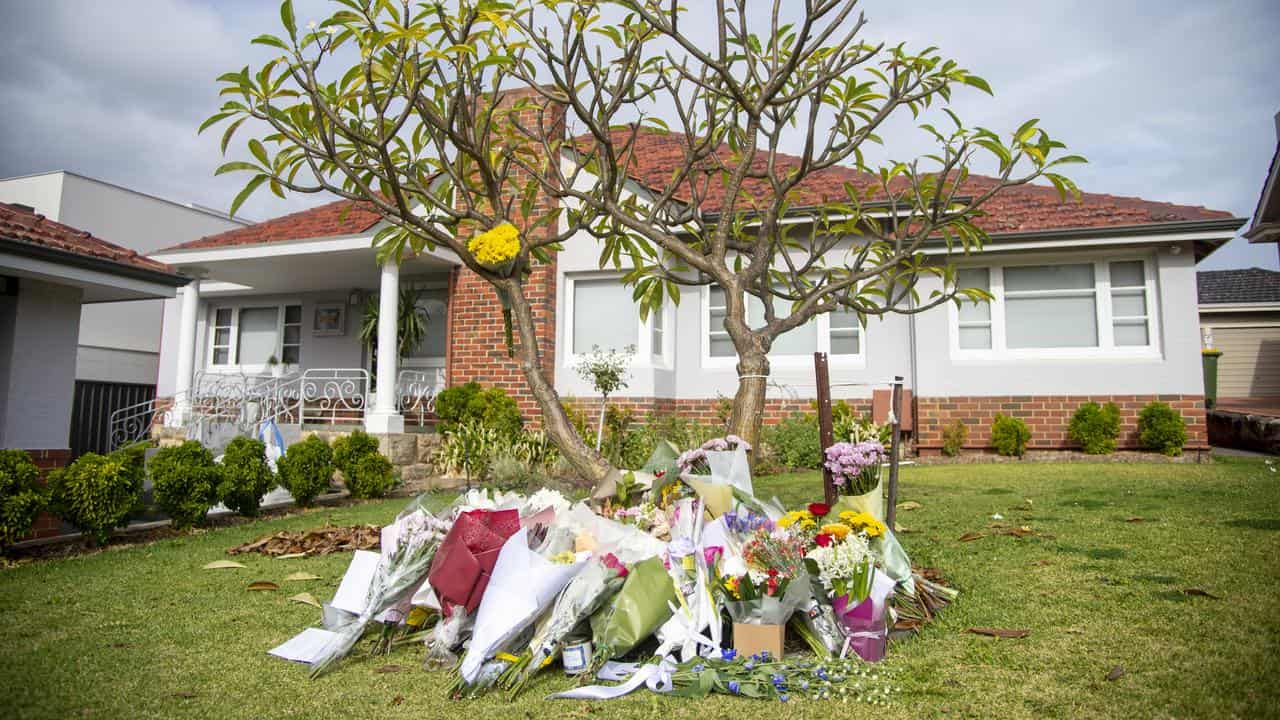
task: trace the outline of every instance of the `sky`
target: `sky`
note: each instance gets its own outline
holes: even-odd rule
[[[1210,207],[1251,218],[1276,145],[1280,92],[1280,3],[1275,0],[1185,1],[1084,0],[1076,2],[863,0],[868,38],[919,47],[933,45],[991,83],[995,98],[972,90],[956,94],[952,107],[966,122],[1008,132],[1031,117],[1091,163],[1070,168],[1069,174],[1083,190]],[[0,49],[0,177],[66,169],[170,199],[226,210],[245,178],[212,174],[221,161],[217,132],[196,135],[200,122],[218,108],[216,76],[267,59],[264,49],[248,44],[252,36],[279,30],[278,4],[273,0],[0,0],[0,26],[11,29]],[[1201,264],[1202,269],[1260,266],[1280,269],[1275,245],[1251,245],[1238,237]],[[264,191],[251,198],[240,214],[258,221],[330,200],[320,196],[292,196],[284,201]],[[929,150],[918,130],[899,122],[886,133],[882,159],[905,159]],[[294,0],[299,24],[329,16],[333,6],[323,0]],[[690,0],[694,12],[712,16],[709,0]]]

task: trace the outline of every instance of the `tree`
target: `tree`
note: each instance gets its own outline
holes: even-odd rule
[[[988,297],[983,290],[958,287],[951,263],[929,261],[924,244],[938,238],[951,252],[979,250],[987,236],[978,223],[984,203],[1004,189],[1044,177],[1065,195],[1076,188],[1051,167],[1083,158],[1057,155],[1064,148],[1031,119],[1005,140],[989,129],[966,127],[947,106],[953,90],[966,85],[990,93],[987,83],[930,47],[919,52],[866,42],[856,0],[805,0],[791,4],[717,0],[711,39],[700,38],[687,9],[657,0],[458,0],[448,3],[401,0],[335,0],[343,8],[300,32],[288,0],[280,8],[286,36],[262,35],[253,41],[284,53],[255,72],[247,68],[221,77],[230,100],[203,127],[228,120],[223,149],[246,120],[264,123],[270,133],[247,141],[252,160],[228,162],[218,170],[253,173],[232,209],[265,183],[275,193],[325,191],[370,204],[389,223],[376,239],[384,258],[444,245],[495,288],[518,331],[518,361],[553,438],[578,471],[596,482],[617,474],[575,434],[539,364],[533,318],[521,280],[564,241],[584,231],[601,240],[601,265],[623,269],[644,314],[680,297],[680,287],[714,284],[726,292],[725,328],[739,358],[730,430],[754,444],[759,434],[771,348],[779,336],[837,308],[865,319]],[[927,117],[937,107],[947,125],[918,122],[938,148],[920,158],[874,166],[863,153],[892,116]],[[470,235],[514,223],[522,241],[512,262],[482,263],[467,246]],[[655,133],[678,148],[679,159],[666,177],[645,179],[643,192],[636,191],[637,153]],[[981,157],[996,165],[996,177],[971,176],[969,167]],[[942,286],[922,297],[920,280],[939,277]],[[508,87],[524,88],[518,99],[503,99]]]

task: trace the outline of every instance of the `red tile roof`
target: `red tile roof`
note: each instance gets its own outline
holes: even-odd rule
[[[94,259],[107,261],[131,268],[176,275],[175,271],[170,266],[143,256],[132,250],[98,238],[87,232],[48,219],[26,208],[0,203],[0,239],[23,243]]]
[[[201,238],[165,249],[165,251],[236,246],[357,234],[367,231],[379,222],[381,218],[369,205],[344,199],[240,228]]]
[[[1226,219],[1233,217],[1228,212],[1105,194],[1083,193],[1080,202],[1060,200],[1055,189],[1047,186],[1030,185],[1006,189],[983,206],[987,215],[976,222],[990,233],[1003,233],[1142,225],[1184,221]],[[224,247],[355,234],[367,231],[380,221],[377,213],[364,204],[343,200],[179,245],[168,250]],[[635,159],[631,175],[645,187],[660,188],[669,182],[675,168],[683,161],[684,136],[648,130],[638,134]],[[844,182],[864,187],[871,179],[868,175],[846,167],[833,167],[810,176],[794,192],[793,204],[803,206],[844,198]],[[963,189],[966,195],[976,195],[996,182],[995,178],[971,175]],[[724,204],[724,193],[714,178],[704,206],[711,213]],[[764,180],[750,180],[744,185],[747,193],[767,198],[768,185]],[[779,156],[780,171],[792,166],[799,160],[791,156]],[[687,187],[676,194],[679,199],[689,202]],[[765,167],[763,154],[757,160],[757,167]],[[576,142],[589,142],[589,138],[578,138]]]

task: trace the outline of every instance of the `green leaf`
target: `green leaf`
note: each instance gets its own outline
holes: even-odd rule
[[[249,181],[233,201],[228,214],[234,217],[239,208],[249,197],[256,189],[269,179],[269,176],[265,174],[259,174]]]
[[[292,0],[284,0],[280,8],[280,16],[283,25],[288,32],[291,38],[296,39],[296,24]]]
[[[214,173],[215,176],[234,171],[248,171],[258,173],[263,169],[251,163],[243,161],[232,161],[223,164],[216,169]]]
[[[263,34],[251,40],[251,44],[256,44],[274,47],[286,51],[290,50],[289,46],[282,40],[274,35],[267,34]]]
[[[248,147],[252,155],[264,166],[270,166],[270,161],[264,146],[257,138],[251,138],[248,142]]]
[[[974,75],[965,75],[962,80],[963,83],[967,85],[978,89],[985,92],[990,95],[994,95],[994,94],[989,84],[981,77]]]

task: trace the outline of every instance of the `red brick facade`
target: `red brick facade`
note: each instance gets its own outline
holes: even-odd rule
[[[632,410],[639,418],[651,413],[660,414],[673,414],[705,424],[714,424],[723,422],[728,411],[728,404],[732,400],[724,398],[683,399],[645,397],[616,397],[609,400],[610,407]],[[793,414],[813,412],[813,401],[809,399],[770,399],[766,401],[763,424],[772,425]],[[599,399],[590,397],[576,397],[571,400],[576,407],[594,418],[599,411]],[[856,399],[847,401],[859,414],[868,414],[871,408],[870,400]]]
[[[943,429],[957,420],[964,422],[970,430],[965,448],[980,449],[989,447],[991,421],[998,412],[1025,420],[1033,434],[1028,447],[1034,449],[1061,449],[1075,447],[1066,435],[1071,416],[1081,404],[1091,401],[1101,403],[1114,402],[1121,410],[1121,434],[1117,445],[1122,449],[1138,449],[1137,418],[1142,408],[1150,402],[1158,400],[1167,403],[1182,414],[1187,424],[1187,450],[1206,449],[1208,445],[1205,409],[1202,396],[1184,395],[1089,395],[1083,396],[1003,396],[981,397],[922,397],[917,400],[918,433],[917,446],[922,456],[941,453]]]
[[[64,467],[70,462],[70,449],[43,449],[26,451],[39,470],[42,481],[46,481],[50,471]],[[49,513],[41,513],[34,522],[31,533],[25,539],[36,539],[50,537],[60,534],[62,526],[61,521]]]
[[[536,423],[539,415],[536,403],[516,362],[507,355],[501,303],[493,286],[463,266],[457,270],[452,278],[448,321],[449,331],[448,356],[446,360],[446,382],[449,387],[474,380],[486,386],[500,386],[516,399],[522,413]],[[541,363],[549,381],[554,381],[555,340],[556,267],[553,255],[552,263],[537,263],[524,282],[524,291],[531,304],[537,331]],[[563,108],[551,106],[542,117],[543,125],[563,131]],[[540,193],[535,200],[532,217],[554,210],[556,201]],[[518,119],[524,127],[536,127],[539,122],[538,112],[532,108],[520,112]],[[498,106],[509,106],[520,98],[529,96],[533,90],[506,93]],[[527,180],[516,173],[513,187],[522,187]],[[519,339],[516,333],[515,341],[518,351]],[[550,227],[539,232],[554,232]]]

